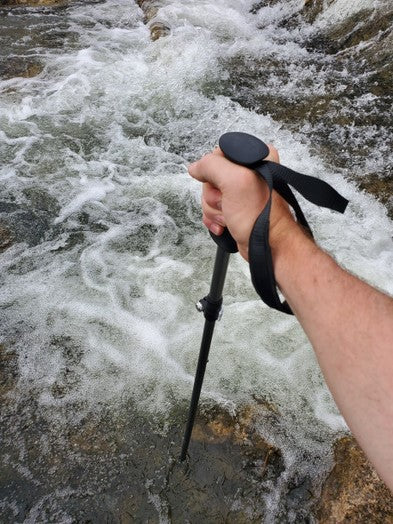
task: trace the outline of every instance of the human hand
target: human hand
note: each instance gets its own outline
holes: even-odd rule
[[[268,201],[269,195],[269,189],[266,183],[253,171],[245,167],[233,163],[226,158],[221,150],[217,146],[212,153],[208,154],[189,166],[189,175],[203,183],[202,198],[203,222],[210,231],[216,235],[222,234],[226,226],[237,243],[240,254],[248,261],[248,246],[250,235],[256,220]],[[269,233],[271,250],[274,257],[275,248],[292,229],[297,226],[285,201],[273,190]],[[279,163],[279,156],[277,150],[269,144],[269,156],[265,159]]]

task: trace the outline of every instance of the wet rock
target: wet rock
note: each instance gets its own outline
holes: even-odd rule
[[[268,488],[279,482],[285,466],[280,450],[263,439],[255,429],[255,422],[262,416],[259,406],[252,404],[232,414],[217,406],[200,414],[196,421],[189,450],[188,460],[184,463],[174,462],[168,479],[167,488],[161,488],[160,493],[166,493],[166,506],[173,522],[205,522],[208,515],[208,522],[251,523],[264,521],[266,514],[265,500],[263,496]],[[158,492],[158,484],[153,491]]]
[[[154,17],[156,16],[159,8],[162,3],[162,2],[151,0],[137,0],[137,4],[142,10],[144,14],[144,22],[147,23]]]
[[[0,222],[0,252],[4,251],[6,249],[12,245],[14,239],[13,234],[8,227],[7,227]]]
[[[250,11],[253,14],[257,13],[258,11],[264,7],[268,6],[272,6],[281,2],[281,0],[264,0],[257,2],[252,5]]]
[[[167,36],[170,32],[170,28],[161,22],[156,21],[158,22],[153,22],[150,26],[151,39],[154,41],[164,36]]]
[[[366,42],[377,37],[382,40],[386,37],[391,36],[390,29],[392,21],[392,11],[385,12],[375,11],[369,9],[365,9],[345,19],[340,23],[327,26],[321,35],[320,33],[313,37],[310,42],[314,47],[318,48],[322,51],[333,54],[355,46],[362,42]],[[306,10],[306,18],[309,19]],[[365,49],[360,52],[367,52]]]
[[[56,6],[63,5],[68,2],[64,0],[0,0],[0,7],[5,6],[26,6],[30,7],[41,6]]]
[[[41,64],[33,62],[29,62],[23,59],[9,59],[0,65],[0,76],[7,79],[15,77],[19,77],[30,78],[36,76],[42,72],[44,66]]]
[[[170,29],[167,25],[160,21],[157,17],[158,12],[163,3],[159,1],[149,0],[137,0],[137,3],[142,10],[144,14],[144,23],[149,27],[151,35],[151,39],[154,41],[161,37],[166,36],[170,33]]]
[[[261,411],[258,406],[250,405],[239,411],[236,415],[232,415],[225,411],[216,408],[197,421],[194,427],[192,438],[192,442],[207,444],[211,446],[219,446],[225,444],[232,446],[239,446],[242,454],[253,464],[254,471],[260,479],[273,478],[278,478],[283,471],[284,467],[281,451],[264,440],[255,429],[255,423],[257,419],[261,417]]]
[[[345,437],[336,442],[335,449],[335,465],[323,487],[321,496],[316,513],[319,524],[361,523],[374,524],[393,523],[393,496],[385,485],[379,478],[364,454],[352,437]]]
[[[313,22],[317,17],[327,6],[333,2],[333,0],[328,0],[328,2],[321,0],[304,0],[304,6],[301,13],[308,21]]]
[[[372,193],[386,205],[391,217],[392,213],[390,172],[392,160],[385,154],[383,163],[376,153],[379,143],[386,143],[386,150],[391,149],[391,120],[393,63],[391,59],[393,44],[393,34],[390,30],[393,19],[393,8],[386,5],[382,10],[364,10],[336,24],[326,24],[317,29],[303,44],[310,52],[297,62],[281,60],[273,53],[262,61],[254,60],[241,55],[231,58],[225,65],[229,71],[229,76],[211,86],[207,83],[204,87],[207,96],[218,91],[246,107],[263,114],[269,114],[297,133],[300,129],[312,152],[336,166],[347,170],[350,177],[357,180],[361,188]],[[295,15],[285,23],[287,28],[291,25],[294,30],[313,19],[306,14],[307,9],[326,6],[326,2],[310,0],[301,12],[303,16]],[[370,159],[375,159],[375,171],[364,176],[369,171]],[[306,74],[302,75],[302,71],[315,71],[314,75]],[[322,58],[315,59],[314,50]],[[266,88],[255,89],[258,85]],[[299,70],[298,76],[292,73]],[[284,86],[291,86],[290,90]]]
[[[68,437],[69,442],[73,448],[87,454],[101,454],[114,453],[116,450],[116,442],[112,439],[113,435],[107,434],[97,431],[97,423],[93,420],[87,420],[76,429],[77,430],[72,431]]]
[[[393,219],[393,173],[389,174],[385,176],[378,176],[378,174],[371,173],[371,174],[364,174],[358,183],[360,189],[372,194],[386,206],[388,211],[388,215]]]
[[[4,344],[0,344],[0,399],[4,403],[6,394],[14,388],[16,383],[18,373],[17,372],[17,357],[15,353],[7,350]]]
[[[310,478],[306,478],[297,483],[291,483],[288,487],[288,502],[289,507],[298,507],[302,505],[313,498],[313,489],[312,482]]]

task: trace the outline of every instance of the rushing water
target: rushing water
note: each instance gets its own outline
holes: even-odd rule
[[[387,2],[354,1],[349,15],[338,0],[311,25],[297,16],[301,1],[253,6],[252,0],[166,1],[158,16],[171,27],[171,35],[152,43],[140,9],[129,0],[78,2],[62,9],[17,9],[0,11],[1,58],[9,69],[16,60],[40,65],[43,72],[30,78],[6,76],[0,82],[0,221],[12,240],[1,253],[2,359],[2,522],[183,522],[304,522],[312,520],[312,508],[331,460],[331,443],[347,429],[325,386],[310,345],[295,320],[265,308],[250,285],[247,265],[237,255],[232,257],[225,290],[225,313],[215,335],[201,402],[209,421],[217,409],[236,418],[244,406],[253,406],[252,431],[280,450],[272,470],[265,472],[255,456],[244,455],[237,445],[199,440],[191,443],[189,471],[176,464],[190,394],[203,322],[192,306],[208,289],[215,247],[200,222],[199,185],[187,176],[187,163],[211,148],[223,132],[234,129],[252,133],[277,146],[284,164],[328,180],[352,202],[344,216],[304,204],[318,241],[347,268],[391,294],[393,260],[392,227],[385,208],[351,181],[362,169],[376,174],[389,165],[388,95],[367,92],[365,60],[358,80],[349,56],[326,55],[318,47],[318,31],[365,8],[384,14]],[[312,118],[300,110],[291,120],[283,107],[307,106],[314,95],[327,97],[331,106]],[[360,81],[365,91],[345,90]],[[367,150],[366,159],[359,140],[362,130]],[[332,114],[346,115],[341,127]],[[351,171],[351,149],[357,173]]]

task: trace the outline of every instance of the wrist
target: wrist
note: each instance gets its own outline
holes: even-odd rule
[[[273,232],[270,237],[270,243],[275,279],[280,289],[285,293],[286,282],[291,276],[291,272],[299,257],[304,260],[304,257],[311,257],[313,252],[319,249],[299,224],[292,220],[288,220],[287,224],[281,224],[280,229]]]

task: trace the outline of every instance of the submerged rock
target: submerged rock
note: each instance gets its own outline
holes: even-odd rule
[[[0,213],[1,217],[0,228],[0,251],[5,249],[10,246],[12,242],[26,242],[30,247],[39,244],[53,232],[57,231],[56,227],[53,223],[53,219],[59,213],[59,203],[48,192],[43,189],[34,187],[30,187],[23,190],[22,194],[24,198],[17,204],[13,202],[4,201],[0,201]]]
[[[335,465],[323,486],[321,498],[316,513],[319,524],[338,523],[363,523],[372,524],[393,523],[393,496],[377,474],[356,442],[353,437],[344,437],[336,442],[335,449]]]

